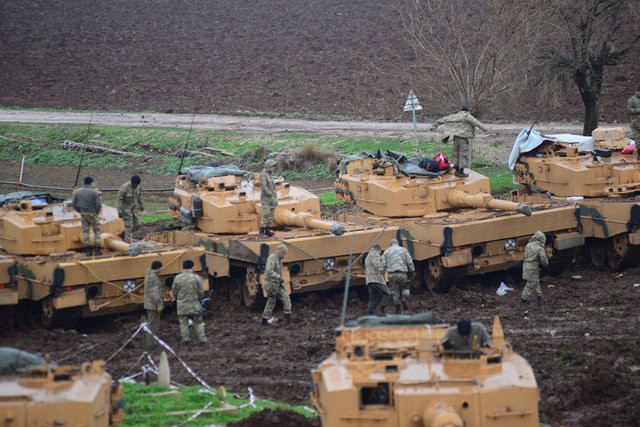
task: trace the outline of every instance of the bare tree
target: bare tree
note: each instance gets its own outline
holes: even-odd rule
[[[409,41],[420,64],[420,85],[433,95],[445,98],[448,103],[457,106],[466,105],[480,114],[485,111],[504,94],[517,95],[517,91],[524,88],[531,69],[537,42],[541,37],[541,14],[526,0],[480,0],[476,1],[456,0],[400,0],[397,7],[401,15],[404,29],[409,34]]]
[[[616,63],[627,54],[640,39],[640,32],[636,23],[638,16],[638,0],[540,0],[538,7],[544,11],[549,27],[547,43],[543,43],[541,65],[548,68],[555,77],[566,77],[572,81],[578,89],[584,105],[584,120],[583,135],[589,135],[598,125],[601,94],[605,67]]]

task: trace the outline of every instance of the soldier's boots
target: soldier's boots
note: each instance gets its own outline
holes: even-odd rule
[[[285,313],[284,316],[285,320],[291,320],[291,313]]]
[[[373,310],[368,310],[367,315],[374,315],[374,314]]]
[[[261,323],[262,326],[269,326],[268,319],[264,318],[262,318]]]
[[[464,172],[464,168],[460,167],[456,167],[455,170],[455,176],[458,177],[468,177],[469,175],[465,173]]]
[[[101,255],[101,250],[99,245],[95,245],[94,250],[94,254],[97,255]]]
[[[265,230],[265,235],[270,237],[273,236],[273,232],[272,234],[271,229],[270,227],[266,227]]]
[[[84,247],[85,253],[85,255],[89,257],[92,256],[92,250],[91,246],[86,246]]]
[[[525,305],[530,303],[529,302],[527,299],[522,298],[520,301],[520,305],[521,304]]]
[[[385,310],[385,306],[381,306],[380,309],[380,315],[384,317],[385,316],[386,316]]]
[[[396,304],[395,307],[395,314],[401,314],[402,312],[401,304]]]
[[[538,304],[542,304],[543,300],[543,296],[541,295],[539,296],[537,296],[537,300]]]

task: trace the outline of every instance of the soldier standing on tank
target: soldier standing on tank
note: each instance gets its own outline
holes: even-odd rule
[[[124,240],[131,244],[132,241],[132,233],[138,229],[140,225],[140,215],[144,210],[142,199],[142,194],[140,186],[141,178],[137,175],[133,175],[131,179],[120,187],[117,198],[118,206],[118,216],[124,220],[125,229]]]
[[[283,244],[279,244],[274,253],[268,256],[265,267],[263,288],[267,295],[267,300],[262,315],[261,325],[265,326],[269,326],[269,320],[275,307],[277,300],[281,301],[283,305],[284,315],[286,320],[290,320],[292,308],[289,295],[285,287],[282,275],[282,260],[288,252],[287,247]]]
[[[200,344],[207,344],[207,339],[205,335],[203,317],[201,309],[201,301],[204,296],[204,291],[200,277],[192,272],[194,265],[193,261],[186,259],[183,263],[183,272],[177,275],[173,282],[172,288],[173,294],[176,300],[176,308],[179,322],[181,339],[183,344],[190,344],[191,340],[189,326],[189,321],[192,322],[195,330],[196,336]]]
[[[159,272],[163,265],[160,261],[153,261],[150,268],[147,272],[144,281],[144,308],[146,311],[146,323],[151,332],[157,334],[158,327],[160,322],[160,316],[164,306],[162,295],[161,285],[159,277]],[[144,347],[145,351],[150,351],[153,344],[153,339],[151,335],[147,333],[144,337]]]
[[[401,303],[407,310],[406,299],[408,299],[410,283],[415,274],[415,268],[410,255],[407,249],[399,245],[398,240],[392,239],[389,246],[384,252],[384,257],[389,280],[389,289],[391,293],[392,299],[396,309],[395,313],[401,313]]]
[[[439,125],[443,124],[447,125],[445,128],[443,141],[448,142],[453,142],[453,152],[455,160],[455,175],[459,177],[466,177],[469,175],[464,172],[464,168],[471,168],[471,157],[472,151],[471,140],[475,135],[475,128],[477,127],[486,132],[488,129],[470,113],[467,107],[462,107],[459,112],[441,118],[435,121],[432,126],[432,130],[436,130]]]
[[[368,311],[369,316],[374,314],[377,306],[380,305],[380,311],[381,315],[385,315],[385,308],[389,303],[391,293],[387,285],[384,277],[384,273],[386,269],[386,262],[381,252],[381,248],[379,244],[375,244],[365,259],[365,264],[366,282],[369,294]]]
[[[638,84],[636,88],[636,93],[628,99],[627,104],[627,109],[631,117],[630,123],[633,134],[634,141],[638,144],[640,144],[640,84]]]
[[[84,178],[84,185],[75,192],[72,199],[72,206],[81,216],[81,223],[83,238],[84,248],[86,256],[91,256],[90,233],[90,227],[93,231],[94,237],[94,251],[95,255],[101,255],[100,244],[100,236],[101,228],[99,214],[102,207],[101,197],[95,187],[94,181],[92,177],[88,176]]]
[[[274,181],[270,174],[273,173],[276,163],[274,159],[269,159],[264,163],[264,167],[260,175],[259,181],[261,190],[260,200],[261,202],[262,213],[260,225],[260,235],[265,236],[272,236],[271,227],[275,209],[278,204],[277,194]]]
[[[536,231],[525,248],[522,278],[527,282],[522,293],[520,302],[523,304],[528,304],[531,297],[535,294],[539,303],[542,303],[542,293],[540,285],[540,268],[549,265],[545,247],[546,237],[544,233],[540,231]]]

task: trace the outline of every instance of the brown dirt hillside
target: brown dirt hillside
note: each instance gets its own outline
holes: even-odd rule
[[[397,77],[400,70],[410,66],[414,58],[404,39],[401,22],[393,1],[381,0],[257,0],[252,2],[195,0],[186,2],[176,0],[106,1],[72,0],[25,0],[0,4],[0,63],[4,72],[0,74],[0,106],[88,109],[112,109],[196,113],[240,111],[337,115],[353,118],[396,120],[404,118],[401,107],[410,89],[414,89],[425,105],[424,117],[436,117],[454,107],[444,106],[438,94]],[[638,47],[620,65],[610,68],[603,90],[602,121],[628,121],[623,105],[640,78],[637,68]],[[578,93],[574,91],[558,105],[550,106],[542,112],[531,111],[525,100],[513,100],[512,105],[497,106],[488,118],[504,120],[538,118],[544,120],[581,120],[582,106]],[[371,63],[383,70],[386,78],[372,71]]]

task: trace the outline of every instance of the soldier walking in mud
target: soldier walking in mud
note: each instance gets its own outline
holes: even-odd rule
[[[132,233],[138,229],[140,225],[140,214],[145,210],[142,201],[142,196],[140,187],[141,179],[137,174],[131,177],[130,181],[122,185],[119,190],[117,199],[118,205],[118,216],[123,219],[125,226],[124,240],[131,244],[132,241]]]
[[[633,133],[633,137],[636,144],[640,144],[640,84],[638,84],[636,88],[636,93],[628,99],[627,104],[627,109],[631,117],[630,122],[631,129]]]
[[[101,228],[99,214],[101,210],[102,206],[101,198],[95,187],[94,181],[92,177],[88,176],[84,178],[84,185],[75,192],[72,199],[72,206],[81,216],[81,224],[85,254],[88,256],[92,255],[90,240],[90,229],[93,229],[94,241],[94,251],[95,255],[101,255],[100,244],[100,236]]]
[[[542,303],[542,293],[540,285],[540,268],[549,265],[545,247],[546,237],[544,233],[540,231],[536,231],[526,246],[524,256],[522,277],[526,282],[520,299],[521,304],[528,304],[530,299],[535,294],[539,303]]]
[[[365,259],[366,284],[369,292],[368,311],[368,315],[373,315],[378,305],[380,305],[380,314],[385,316],[385,308],[389,303],[391,293],[387,285],[384,277],[384,273],[386,269],[386,262],[381,252],[381,248],[379,244],[375,244]]]
[[[392,239],[389,246],[384,252],[384,257],[388,273],[389,283],[388,287],[391,293],[392,300],[395,306],[395,313],[401,313],[402,305],[406,311],[407,309],[406,299],[407,301],[410,292],[409,287],[411,281],[415,275],[415,268],[410,255],[407,249],[399,245],[398,240]]]
[[[262,213],[259,233],[263,236],[272,236],[271,227],[273,219],[275,208],[278,204],[277,194],[274,181],[270,174],[273,173],[276,163],[276,161],[272,159],[268,159],[265,163],[259,179],[261,191],[260,199],[261,203]]]
[[[263,288],[267,294],[267,300],[262,315],[261,325],[265,326],[269,326],[269,320],[275,307],[277,300],[282,301],[285,319],[290,319],[292,310],[290,298],[284,284],[282,276],[282,260],[288,252],[287,247],[283,244],[279,244],[274,253],[268,256],[265,268]]]
[[[144,280],[144,308],[146,311],[146,322],[149,329],[156,335],[160,322],[160,316],[164,306],[162,295],[161,285],[159,277],[159,272],[163,265],[160,261],[153,261],[149,270],[148,270]],[[144,347],[145,351],[150,351],[153,344],[153,337],[147,333],[144,336]]]
[[[183,272],[177,275],[173,282],[172,288],[173,294],[176,300],[176,306],[180,329],[180,333],[183,344],[190,344],[191,340],[189,326],[189,321],[192,322],[195,330],[196,336],[200,344],[206,344],[207,340],[204,330],[203,316],[201,309],[201,301],[204,296],[204,291],[200,277],[192,272],[194,265],[193,261],[186,259],[183,263]]]
[[[462,107],[459,112],[441,118],[435,121],[432,126],[432,130],[436,130],[439,125],[446,124],[445,128],[443,142],[453,142],[453,151],[455,162],[456,176],[461,177],[465,177],[469,176],[463,170],[471,167],[471,157],[472,151],[471,140],[475,135],[475,128],[477,127],[486,132],[488,129],[470,113],[467,107]]]

